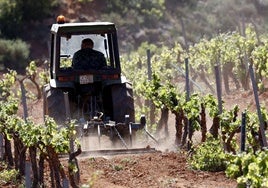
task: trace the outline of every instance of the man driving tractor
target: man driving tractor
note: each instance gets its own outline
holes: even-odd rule
[[[81,49],[76,52],[75,53],[73,57],[72,64],[74,69],[81,69],[85,70],[92,69],[100,69],[106,66],[106,60],[103,53],[93,49],[94,45],[94,42],[89,38],[85,38],[87,39],[83,39],[81,45]]]

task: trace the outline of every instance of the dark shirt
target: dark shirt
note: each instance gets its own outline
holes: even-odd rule
[[[106,60],[103,54],[103,53],[100,52],[90,48],[86,48],[78,51],[74,54],[72,62],[74,70],[75,69],[100,69],[105,66],[106,66]]]

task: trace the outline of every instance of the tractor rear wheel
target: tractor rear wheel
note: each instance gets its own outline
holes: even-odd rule
[[[113,119],[116,123],[120,123],[122,124],[115,126],[118,131],[120,135],[127,143],[128,144],[132,145],[132,140],[134,136],[134,134],[131,129],[130,131],[129,128],[129,124],[127,124],[131,122],[135,122],[135,114],[134,105],[133,92],[131,84],[127,83],[125,83],[121,84],[113,85],[111,90],[113,111]],[[115,138],[119,138],[116,134],[112,134],[111,140],[115,143]],[[126,123],[126,115],[129,115],[128,122],[128,123]],[[130,143],[128,143],[128,140],[130,140]]]
[[[133,92],[131,84],[127,83],[123,83],[125,84],[120,84],[112,86],[112,93],[113,113],[113,117],[114,121],[123,123],[125,120],[125,115],[129,115],[129,118],[130,122],[135,122],[135,116],[134,105]]]
[[[57,123],[63,125],[66,119],[66,113],[64,99],[63,90],[53,88],[48,84],[44,86],[43,94],[44,96],[43,104],[44,110],[44,116],[47,115],[50,117],[52,117]]]

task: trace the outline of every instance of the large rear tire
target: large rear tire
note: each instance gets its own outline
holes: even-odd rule
[[[66,113],[64,99],[63,91],[59,89],[53,88],[48,84],[44,86],[43,94],[44,98],[43,102],[44,104],[44,116],[47,115],[50,117],[52,117],[57,123],[63,125],[66,119]]]
[[[134,105],[133,92],[131,84],[127,83],[124,83],[122,84],[113,85],[112,88],[112,94],[113,114],[113,118],[116,123],[124,123],[125,121],[125,115],[129,115],[129,118],[130,122],[135,122],[135,114]]]

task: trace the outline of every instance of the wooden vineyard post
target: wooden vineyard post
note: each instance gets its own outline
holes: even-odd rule
[[[149,111],[150,117],[150,123],[151,125],[155,123],[155,107],[151,100],[148,100],[147,103],[148,107],[149,105],[150,113]],[[147,62],[148,80],[151,81],[152,79],[152,75],[151,60],[151,56],[150,49],[147,49]]]
[[[260,133],[260,138],[261,146],[263,147],[267,147],[267,143],[266,139],[264,125],[264,121],[261,113],[260,102],[259,104],[258,90],[254,74],[253,66],[251,63],[249,66],[249,71],[252,84],[254,96],[255,98],[255,102],[257,110],[257,112],[260,124],[260,129],[259,127]]]
[[[241,144],[240,142],[241,146],[241,152],[244,152],[245,150],[246,135],[246,112],[243,112],[242,115],[241,131]]]
[[[219,116],[222,112],[222,94],[221,79],[221,73],[219,64],[214,67],[215,69],[215,70],[216,86],[217,96],[218,102],[218,104]]]
[[[27,103],[26,98],[26,91],[25,87],[23,83],[24,79],[23,79],[19,81],[21,89],[21,98],[23,107],[23,111],[25,123],[27,121],[28,115]]]
[[[190,92],[189,71],[189,65],[188,58],[185,58],[185,69],[186,85],[186,101],[188,102],[190,99]],[[187,125],[188,138],[187,149],[190,150],[192,145],[192,141],[193,129],[191,119],[190,121],[187,117],[187,122],[186,127]]]
[[[4,138],[2,133],[0,133],[0,160],[3,160],[4,158],[4,151],[5,153],[4,146]]]
[[[218,64],[214,66],[216,82],[216,87],[218,103],[218,113],[213,119],[213,123],[210,129],[210,133],[212,134],[214,138],[217,138],[219,133],[220,123],[220,118],[219,116],[222,112],[222,97],[221,86],[220,69],[219,64]]]
[[[32,187],[31,174],[31,162],[30,161],[26,161],[25,164],[25,187],[27,188],[31,188]]]

